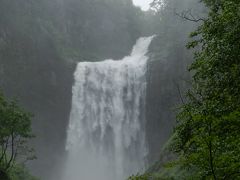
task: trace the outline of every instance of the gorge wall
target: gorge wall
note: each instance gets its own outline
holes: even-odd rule
[[[150,151],[149,162],[151,163],[157,159],[161,147],[168,138],[175,120],[173,109],[179,102],[178,88],[177,84],[189,76],[185,72],[187,64],[191,59],[191,55],[186,52],[185,48],[186,38],[193,26],[186,23],[180,25],[179,20],[170,12],[161,18],[152,12],[143,12],[138,8],[134,7],[131,0],[48,0],[37,1],[1,0],[0,5],[0,87],[8,97],[17,97],[22,105],[29,111],[34,114],[33,123],[33,128],[36,138],[33,142],[38,160],[28,163],[33,173],[42,179],[59,178],[56,172],[60,169],[57,166],[63,158],[65,150],[66,131],[71,108],[73,76],[77,63],[83,61],[94,62],[109,58],[120,59],[130,52],[137,39],[142,36],[157,34],[157,37],[150,46],[147,81],[146,116],[146,136]],[[179,83],[184,86],[184,83]]]
[[[63,155],[65,145],[66,133],[66,128],[68,123],[71,106],[71,89],[73,82],[73,74],[75,70],[77,61],[97,61],[108,58],[121,58],[130,52],[133,45],[138,37],[147,32],[144,21],[149,17],[138,8],[134,7],[130,0],[87,0],[60,0],[26,1],[22,2],[17,0],[10,1],[4,0],[0,2],[0,87],[6,96],[11,98],[16,97],[19,101],[26,109],[34,114],[33,123],[33,130],[37,137],[33,141],[36,152],[37,160],[29,162],[29,166],[34,174],[40,178],[47,179],[51,176],[49,172],[54,172],[56,166]]]

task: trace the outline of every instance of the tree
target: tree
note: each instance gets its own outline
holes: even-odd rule
[[[34,159],[33,153],[33,149],[29,147],[28,142],[33,136],[31,129],[31,114],[27,113],[23,109],[19,107],[15,101],[9,101],[5,100],[2,94],[0,94],[0,149],[0,177],[6,176],[16,164],[16,162],[23,163],[27,160]]]
[[[193,73],[192,87],[187,94],[188,100],[181,108],[178,118],[178,123],[175,131],[176,135],[173,145],[173,150],[178,153],[179,159],[177,163],[190,172],[186,178],[209,179],[240,179],[240,109],[240,22],[240,1],[234,0],[202,0],[209,9],[209,14],[202,24],[196,31],[190,35],[195,39],[188,44],[189,49],[198,46],[202,49],[195,54],[195,62],[191,65],[190,69]]]

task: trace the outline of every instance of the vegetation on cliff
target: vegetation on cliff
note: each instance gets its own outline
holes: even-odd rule
[[[155,170],[155,174],[139,176],[135,177],[137,179],[234,179],[240,179],[240,165],[239,161],[240,157],[240,93],[240,32],[240,2],[235,0],[202,0],[209,12],[207,17],[196,17],[192,15],[190,10],[179,15],[188,20],[203,23],[190,36],[194,39],[186,46],[189,48],[196,48],[194,61],[189,69],[193,75],[191,83],[191,87],[187,93],[186,100],[182,99],[182,105],[178,114],[176,128],[169,147],[170,151],[176,155],[175,160],[166,163]],[[168,173],[163,174],[161,173],[168,170]]]
[[[29,141],[33,136],[31,128],[31,115],[24,110],[20,107],[19,107],[15,101],[8,101],[4,98],[2,94],[0,94],[0,153],[0,179],[8,180],[18,180],[22,179],[27,180],[34,179],[28,173],[24,166],[24,164],[27,160],[31,160],[35,158],[33,149],[28,145]]]
[[[195,62],[191,65],[190,70],[194,73],[193,77],[192,86],[187,95],[188,100],[184,103],[178,116],[178,123],[175,131],[176,135],[173,144],[173,150],[179,154],[179,161],[176,161],[185,168],[188,168],[191,173],[191,178],[224,179],[240,179],[240,173],[239,171],[240,165],[239,161],[240,157],[240,93],[240,78],[239,80],[240,71],[240,2],[233,0],[216,1],[214,0],[203,0],[209,10],[209,14],[207,18],[203,20],[203,24],[195,31],[190,35],[195,39],[188,44],[188,48],[200,46],[201,50],[196,52],[195,57]]]

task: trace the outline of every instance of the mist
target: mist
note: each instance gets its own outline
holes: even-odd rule
[[[145,172],[155,163],[159,161],[162,150],[172,135],[176,122],[177,107],[182,103],[181,94],[185,93],[190,85],[186,82],[191,79],[191,75],[186,69],[193,61],[193,52],[185,47],[189,39],[189,35],[201,22],[195,23],[182,18],[177,14],[189,9],[197,16],[206,17],[207,9],[196,0],[166,0],[165,5],[158,9],[151,9],[149,5],[152,1],[111,0],[45,0],[37,1],[1,0],[0,5],[0,88],[5,96],[9,98],[16,97],[22,107],[33,114],[32,123],[33,132],[36,137],[29,142],[35,149],[37,159],[25,162],[23,166],[34,176],[44,180],[121,180],[126,179],[130,176]]]

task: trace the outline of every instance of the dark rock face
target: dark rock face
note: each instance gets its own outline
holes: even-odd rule
[[[36,138],[33,142],[38,159],[28,164],[34,174],[43,179],[49,179],[50,172],[54,172],[56,166],[63,157],[69,115],[71,107],[73,76],[75,69],[75,62],[86,60],[94,61],[109,58],[120,58],[129,53],[136,39],[144,34],[142,29],[149,33],[150,22],[146,15],[132,5],[131,0],[103,0],[99,1],[93,0],[44,0],[31,3],[27,1],[21,2],[17,0],[1,0],[0,5],[0,86],[7,97],[17,97],[19,101],[26,109],[34,114],[33,127]],[[175,120],[174,109],[180,100],[175,82],[179,82],[185,69],[185,54],[183,54],[185,47],[183,42],[167,45],[166,42],[175,42],[176,38],[182,35],[177,33],[172,37],[161,37],[153,43],[150,52],[151,58],[149,63],[146,112],[147,124],[147,139],[149,143],[150,153],[149,158],[151,162],[158,157],[161,147],[168,138]],[[178,44],[182,44],[180,48]]]
[[[130,0],[103,0],[99,1],[91,0],[44,0],[36,2],[27,1],[21,2],[17,0],[2,0],[0,3],[0,87],[3,91],[5,95],[11,98],[16,97],[20,103],[28,111],[34,113],[33,124],[33,130],[36,136],[33,141],[36,151],[37,160],[29,163],[31,169],[33,174],[43,179],[49,179],[49,173],[55,171],[56,166],[63,157],[69,115],[71,107],[71,102],[73,78],[76,62],[81,61],[95,61],[107,58],[119,58],[124,56],[129,53],[135,41],[141,34],[141,27],[140,16],[145,16],[138,8],[134,8]]]
[[[147,135],[147,140],[149,147],[150,152],[149,153],[149,162],[151,163],[158,159],[159,154],[162,147],[169,137],[172,131],[173,126],[175,121],[175,116],[174,109],[175,103],[179,101],[173,92],[176,92],[172,79],[169,79],[169,77],[166,77],[163,69],[164,63],[160,62],[161,61],[157,61],[149,65],[150,71],[150,77],[148,78],[146,108],[146,115],[147,123],[146,127]],[[167,81],[169,83],[163,83]]]
[[[160,154],[161,150],[173,131],[174,126],[176,122],[176,115],[178,106],[181,104],[181,97],[186,89],[186,82],[189,78],[189,75],[187,71],[187,65],[190,60],[191,62],[191,53],[186,50],[183,41],[180,46],[179,44],[171,44],[170,46],[166,46],[165,41],[163,36],[158,36],[152,43],[149,53],[150,57],[148,64],[147,84],[146,109],[146,122],[147,140],[149,148],[149,155],[148,159],[150,164],[152,164],[159,159]]]
[[[17,98],[19,102],[27,111],[31,112],[34,116],[32,124],[34,133],[36,137],[33,141],[38,159],[29,165],[36,175],[46,180],[48,171],[51,171],[60,152],[64,150],[65,129],[67,124],[71,101],[71,90],[75,65],[66,61],[61,58],[54,42],[54,38],[41,29],[40,24],[36,21],[35,16],[23,16],[24,12],[28,12],[25,6],[21,10],[17,1],[7,1],[3,0],[0,4],[2,14],[0,20],[0,87],[6,96],[10,98]],[[11,12],[10,14],[3,9],[7,9]],[[27,1],[23,4],[27,6]]]
[[[33,145],[36,151],[37,160],[30,162],[29,166],[38,177],[46,178],[54,166],[64,149],[64,141],[66,134],[66,128],[71,107],[71,89],[73,81],[74,64],[70,64],[63,61],[59,58],[50,55],[41,60],[40,63],[31,64],[27,67],[29,64],[24,65],[26,69],[23,73],[19,72],[23,67],[15,63],[14,68],[8,69],[8,62],[0,62],[5,66],[4,76],[1,76],[4,80],[1,86],[5,94],[9,97],[16,97],[20,103],[27,111],[31,112],[34,116],[32,124],[34,133],[36,137],[33,141]]]

